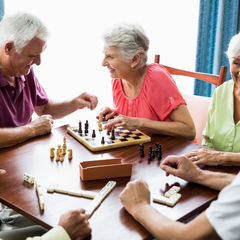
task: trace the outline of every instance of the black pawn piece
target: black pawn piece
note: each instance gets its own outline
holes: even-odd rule
[[[157,157],[159,161],[160,160],[162,159],[162,153],[158,153]]]
[[[93,138],[97,137],[96,136],[95,130],[93,130],[92,137]]]
[[[113,128],[111,131],[111,139],[114,140],[115,140],[115,132]]]
[[[139,153],[140,157],[144,157],[144,151],[140,150]]]
[[[78,133],[82,133],[82,128],[81,121],[79,121],[79,128]]]
[[[103,138],[102,136],[101,144],[105,144],[104,136]]]
[[[159,143],[157,141],[155,144],[155,152],[158,153]]]
[[[151,157],[153,160],[155,157],[155,155],[154,150],[152,150]]]

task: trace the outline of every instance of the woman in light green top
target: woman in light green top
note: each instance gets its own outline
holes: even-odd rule
[[[232,79],[219,86],[214,92],[212,100],[208,110],[208,114],[206,126],[203,132],[203,140],[202,145],[203,145],[213,149],[204,149],[194,150],[185,154],[188,157],[198,165],[202,164],[209,165],[231,165],[240,166],[240,94],[240,32],[231,39],[227,53],[229,60]]]

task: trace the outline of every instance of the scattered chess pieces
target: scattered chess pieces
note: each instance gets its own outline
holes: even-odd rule
[[[54,158],[55,157],[55,153],[54,152],[55,148],[51,148],[50,151],[50,158]]]
[[[101,144],[105,144],[104,136],[103,138],[102,136]]]
[[[64,161],[64,156],[66,153],[66,149],[67,147],[66,142],[66,138],[64,135],[63,140],[63,145],[61,149],[61,145],[58,145],[56,152],[56,156],[55,160],[58,161],[62,161],[60,162]],[[54,158],[55,156],[54,152],[55,148],[51,148],[50,151],[50,158]],[[72,153],[71,154],[72,156]],[[72,157],[71,158],[72,160]]]
[[[68,158],[70,161],[73,157],[72,153],[72,149],[68,149]]]
[[[96,136],[95,130],[93,130],[92,134],[92,138],[95,138]]]
[[[82,124],[80,120],[79,122],[79,128],[78,133],[82,134]]]

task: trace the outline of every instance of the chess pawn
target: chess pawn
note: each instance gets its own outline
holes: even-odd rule
[[[63,140],[63,144],[62,148],[66,148],[64,149],[68,148],[66,146],[66,137],[64,136]]]
[[[58,153],[56,156],[56,159],[54,160],[59,161],[60,159],[60,157]]]
[[[66,148],[63,148],[62,154],[65,155],[66,153]]]
[[[102,124],[100,122],[99,127],[99,131],[100,131],[104,130],[102,128]]]
[[[55,157],[55,153],[54,152],[55,148],[51,148],[50,151],[50,158],[54,158]]]
[[[68,152],[69,152],[68,155],[68,159],[71,160],[73,158],[72,153],[72,149],[69,149]]]
[[[64,161],[63,154],[64,153],[60,153],[60,161],[63,162]]]
[[[58,149],[57,150],[59,154],[62,152],[61,145],[58,145]]]

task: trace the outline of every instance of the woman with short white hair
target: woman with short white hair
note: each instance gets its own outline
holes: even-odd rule
[[[194,150],[186,154],[193,161],[197,164],[216,165],[235,165],[240,166],[240,116],[240,32],[231,39],[228,49],[227,54],[230,64],[230,71],[232,79],[222,84],[222,85],[215,89],[212,100],[208,110],[208,114],[206,126],[203,132],[203,140],[202,145],[212,148],[208,150],[204,149]]]
[[[179,91],[174,80],[166,69],[160,65],[155,63],[147,64],[147,54],[149,47],[149,40],[144,31],[139,25],[133,24],[121,23],[106,31],[103,36],[104,44],[104,57],[102,65],[109,69],[112,80],[112,88],[114,108],[105,107],[101,109],[97,117],[103,121],[117,116],[116,118],[105,125],[104,129],[109,129],[115,126],[122,126],[130,130],[140,129],[140,130],[153,133],[178,137],[193,141],[196,133],[193,121],[187,109],[185,101]]]

